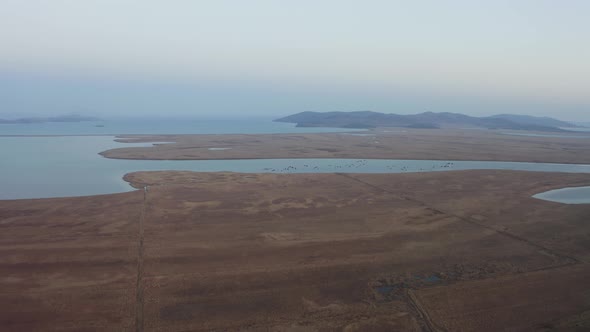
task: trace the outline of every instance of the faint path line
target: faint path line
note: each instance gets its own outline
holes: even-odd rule
[[[144,244],[144,225],[146,213],[147,197],[149,186],[144,186],[142,207],[138,224],[138,254],[137,265],[136,288],[136,310],[135,321],[136,331],[139,332],[143,331],[144,319],[144,302],[143,279]]]
[[[429,332],[446,332],[447,330],[435,324],[432,320],[430,316],[427,312],[422,306],[413,293],[412,290],[407,290],[406,296],[411,307],[416,311],[419,316],[424,322]]]
[[[557,258],[565,259],[568,262],[555,266],[551,266],[529,271],[527,272],[534,272],[538,271],[556,269],[581,263],[577,258],[558,253],[548,248],[521,237],[505,231],[499,230],[491,226],[481,224],[469,218],[456,215],[433,207],[422,201],[397,193],[391,191],[367,182],[344,173],[334,173],[336,174],[386,193],[393,195],[400,199],[417,203],[433,211],[457,218],[459,220],[482,228],[494,231],[498,234],[529,245],[541,250]],[[426,329],[430,332],[446,332],[446,330],[438,326],[431,318],[427,311],[421,306],[411,290],[407,290],[405,298],[407,303],[415,310],[419,318],[424,322]]]
[[[421,205],[435,212],[454,217],[461,221],[495,232],[500,235],[507,237],[514,240],[519,241],[543,251],[546,253],[555,257],[569,261],[566,265],[577,264],[582,262],[575,257],[563,254],[542,245],[533,242],[527,239],[503,230],[500,230],[494,227],[480,223],[468,217],[461,216],[433,207],[422,201],[397,193],[388,190],[373,184],[364,181],[344,173],[336,173],[336,174],[371,187],[398,197],[404,200],[413,202]]]

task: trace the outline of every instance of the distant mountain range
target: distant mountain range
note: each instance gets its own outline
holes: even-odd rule
[[[324,127],[357,128],[392,127],[425,128],[449,128],[474,127],[492,129],[527,130],[538,131],[566,131],[561,127],[576,127],[577,125],[567,122],[547,117],[538,117],[523,115],[502,114],[488,117],[475,117],[457,113],[438,113],[428,112],[410,115],[388,114],[369,111],[358,111],[354,112],[303,112],[274,120],[278,122],[296,123],[298,127]]]
[[[62,115],[64,116],[48,117],[33,117],[13,119],[0,119],[0,124],[31,124],[36,123],[59,122],[72,122],[95,121],[99,121],[100,119],[95,117],[76,115]]]

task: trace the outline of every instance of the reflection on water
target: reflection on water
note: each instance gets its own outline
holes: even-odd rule
[[[98,152],[122,146],[151,146],[152,143],[133,144],[113,142],[113,137],[101,136],[86,136],[84,137],[0,137],[0,149],[3,153],[0,163],[0,199],[36,198],[93,195],[128,191],[133,190],[122,178],[126,173],[137,171],[170,170],[186,170],[202,172],[228,171],[250,173],[332,173],[336,172],[357,173],[394,173],[481,169],[493,169],[581,173],[590,173],[590,165],[470,161],[395,160],[337,159],[260,159],[238,160],[181,160],[177,161],[161,160],[120,160],[103,158]]]

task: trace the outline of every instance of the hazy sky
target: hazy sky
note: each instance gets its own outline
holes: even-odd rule
[[[280,0],[210,0],[0,0],[0,113],[13,115],[77,113],[126,115],[147,114],[202,115],[262,114],[281,115],[301,111],[368,110],[399,113],[431,112],[461,112],[477,115],[512,113],[555,116],[568,120],[590,120],[590,1],[582,0],[414,0],[410,1]]]

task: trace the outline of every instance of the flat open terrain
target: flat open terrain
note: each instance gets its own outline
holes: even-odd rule
[[[414,331],[583,330],[590,322],[590,205],[567,205],[532,199],[531,194],[563,186],[590,185],[590,175],[500,171],[465,171],[457,172],[398,174],[253,174],[169,172],[138,172],[125,177],[140,190],[123,194],[88,197],[9,201],[0,201],[0,326],[3,331],[57,330],[61,331],[128,330],[163,331]]]
[[[264,158],[330,158],[393,159],[469,160],[574,163],[590,163],[590,133],[552,133],[572,137],[539,137],[504,135],[500,131],[482,130],[460,130],[442,129],[438,130],[389,128],[351,134],[343,133],[308,134],[213,135],[127,136],[120,141],[153,142],[177,142],[173,144],[161,144],[154,147],[130,147],[111,150],[102,153],[105,157],[125,159],[241,159]],[[227,150],[208,150],[212,148],[218,149],[232,148]],[[521,132],[528,135],[532,132]]]

